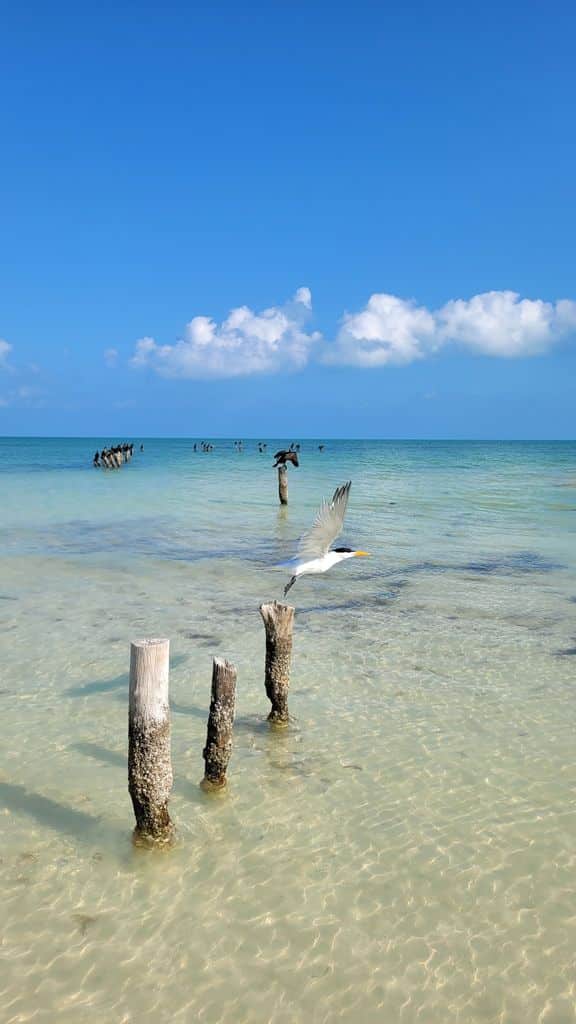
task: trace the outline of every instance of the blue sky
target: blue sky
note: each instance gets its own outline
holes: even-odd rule
[[[574,437],[576,361],[574,54],[576,14],[569,3],[440,4],[216,3],[208,5],[33,4],[4,13],[0,46],[2,90],[1,143],[0,434],[155,436]]]

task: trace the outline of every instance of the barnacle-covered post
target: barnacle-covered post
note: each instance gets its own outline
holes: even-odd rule
[[[210,710],[208,721],[206,745],[203,752],[205,763],[205,774],[202,786],[206,789],[223,788],[226,783],[226,773],[232,751],[232,741],[235,706],[237,671],[234,665],[223,658],[215,657],[213,661],[213,667]]]
[[[168,812],[168,802],[173,783],[171,755],[169,704],[169,639],[145,639],[132,642],[130,655],[129,716],[129,759],[128,763],[129,789],[136,819],[134,842],[138,845],[165,845],[171,842],[175,831]]]
[[[294,615],[295,607],[275,602],[260,605],[260,612],[264,623],[266,634],[265,683],[266,693],[272,705],[268,720],[278,726],[286,726],[289,720],[288,701],[293,634]]]

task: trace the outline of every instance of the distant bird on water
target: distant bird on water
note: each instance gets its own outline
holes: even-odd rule
[[[293,575],[284,589],[284,597],[300,576],[306,574],[317,574],[326,572],[339,562],[349,558],[367,556],[367,552],[344,547],[330,549],[331,545],[342,531],[351,485],[350,481],[336,489],[330,502],[323,501],[313,526],[300,540],[298,555],[290,562],[286,563],[292,570]]]
[[[273,468],[277,468],[279,466],[285,466],[287,462],[291,462],[295,467],[299,466],[298,454],[292,450],[281,450],[274,454],[275,463]]]

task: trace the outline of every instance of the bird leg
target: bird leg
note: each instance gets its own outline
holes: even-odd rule
[[[285,598],[288,592],[295,583],[297,579],[297,576],[293,575],[287,585],[285,586],[284,591]]]

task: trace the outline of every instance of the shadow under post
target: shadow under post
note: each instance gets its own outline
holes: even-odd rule
[[[122,830],[105,823],[101,818],[76,809],[37,792],[29,790],[19,783],[0,781],[0,802],[14,814],[26,814],[32,817],[42,826],[71,837],[83,843],[93,843],[104,838],[107,845],[116,844],[122,839]]]

